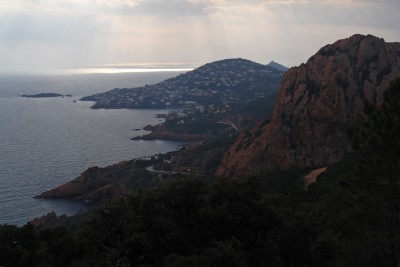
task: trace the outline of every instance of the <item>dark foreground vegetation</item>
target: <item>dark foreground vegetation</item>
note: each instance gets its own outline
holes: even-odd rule
[[[378,111],[366,103],[367,119],[363,124],[350,130],[349,135],[358,151],[332,166],[305,190],[301,180],[301,171],[295,170],[244,179],[228,178],[217,178],[210,181],[198,178],[180,178],[149,189],[142,189],[98,209],[87,217],[82,223],[70,228],[35,228],[29,224],[21,228],[6,225],[0,226],[0,266],[7,266],[398,266],[400,259],[400,143],[398,136],[400,129],[400,79],[385,92],[383,106]]]

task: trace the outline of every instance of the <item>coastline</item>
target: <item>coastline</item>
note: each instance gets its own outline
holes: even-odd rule
[[[4,215],[0,219],[0,224],[9,224],[21,226],[33,219],[53,211],[59,216],[64,214],[71,215],[82,209],[81,205],[74,201],[48,201],[32,197],[51,188],[55,188],[69,180],[73,179],[90,166],[107,166],[114,163],[135,158],[176,150],[182,142],[159,141],[134,142],[130,140],[132,136],[132,129],[140,129],[148,123],[157,124],[160,118],[155,118],[156,114],[161,112],[154,110],[92,110],[86,103],[65,101],[60,98],[49,98],[44,101],[30,101],[24,98],[14,96],[0,98],[2,118],[5,122],[0,129],[0,136],[2,140],[0,147],[3,156],[0,165],[3,180],[2,184],[0,213]]]
[[[139,136],[137,136],[130,139],[132,140],[158,140],[177,141],[190,142],[203,140],[212,136],[213,135],[191,134],[179,134],[175,132],[170,130],[162,124],[151,126],[153,125],[147,125],[142,129],[147,131],[151,131],[150,133]]]

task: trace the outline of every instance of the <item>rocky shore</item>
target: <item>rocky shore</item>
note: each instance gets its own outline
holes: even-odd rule
[[[76,178],[58,187],[42,193],[34,198],[49,199],[69,199],[88,202],[96,202],[115,198],[125,194],[137,188],[146,187],[152,185],[155,177],[150,173],[145,170],[147,166],[154,163],[152,160],[143,160],[133,159],[135,160],[125,161],[109,166],[103,168],[95,166],[89,168]]]

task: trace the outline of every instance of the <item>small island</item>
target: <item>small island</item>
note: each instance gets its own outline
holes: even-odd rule
[[[34,98],[40,98],[57,97],[63,97],[63,95],[62,94],[52,93],[38,93],[40,94],[26,95],[21,95],[21,97]]]

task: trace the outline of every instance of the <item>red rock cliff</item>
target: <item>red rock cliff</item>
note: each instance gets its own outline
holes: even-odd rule
[[[317,167],[329,165],[341,159],[346,152],[351,151],[351,145],[346,135],[346,128],[362,117],[363,101],[366,99],[374,103],[379,103],[382,91],[387,88],[391,80],[400,76],[400,43],[387,43],[382,39],[372,36],[355,35],[322,48],[304,64],[290,69],[284,76],[281,85],[270,123],[259,124],[251,133],[242,134],[225,154],[216,175],[234,176],[254,175],[278,169],[286,169],[292,166],[307,167]]]

